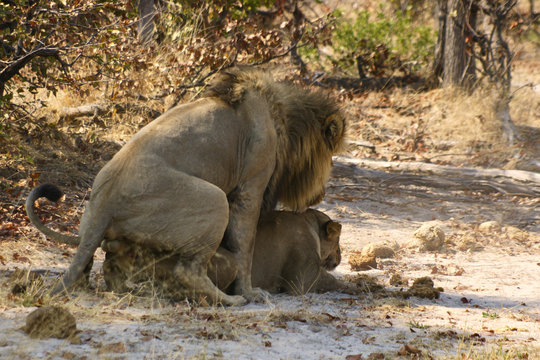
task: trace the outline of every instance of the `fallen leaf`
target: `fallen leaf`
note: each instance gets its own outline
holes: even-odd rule
[[[125,353],[127,350],[125,344],[120,342],[116,342],[118,343],[112,343],[103,345],[99,348],[98,353],[98,354],[109,353]]]
[[[18,253],[14,253],[13,255],[13,259],[18,262],[21,262],[30,263],[30,259],[24,256],[20,256]]]
[[[398,352],[398,355],[408,355],[412,354],[416,355],[421,353],[421,349],[420,351],[416,346],[407,344],[403,346],[402,346]]]
[[[324,315],[328,317],[330,321],[332,321],[338,319],[339,319],[339,317],[332,315],[328,313],[324,313],[321,315]]]
[[[477,333],[475,333],[471,335],[470,334],[469,339],[472,341],[478,343],[483,343],[487,340],[479,334]]]

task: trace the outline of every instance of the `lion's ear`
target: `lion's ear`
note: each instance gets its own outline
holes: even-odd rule
[[[326,118],[324,122],[324,135],[329,144],[335,149],[341,142],[343,135],[344,120],[339,114],[335,113]]]
[[[341,232],[342,226],[340,223],[332,221],[328,221],[325,226],[325,230],[328,237],[329,238],[337,238],[340,236]]]

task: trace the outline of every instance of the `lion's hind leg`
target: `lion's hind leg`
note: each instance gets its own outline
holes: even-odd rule
[[[160,171],[161,181],[172,185],[168,188],[156,187],[149,181],[131,185],[128,193],[143,194],[126,199],[126,213],[114,224],[114,231],[142,247],[151,248],[159,252],[170,252],[179,258],[171,272],[171,286],[180,290],[195,299],[201,296],[207,297],[210,302],[231,305],[245,304],[245,299],[240,296],[228,296],[216,287],[208,277],[207,266],[222,240],[229,221],[229,206],[226,195],[221,189],[208,182],[173,169],[168,168]]]

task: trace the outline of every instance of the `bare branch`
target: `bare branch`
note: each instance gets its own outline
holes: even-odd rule
[[[52,56],[57,57],[59,54],[59,49],[55,48],[40,48],[29,53],[8,65],[0,72],[0,86],[1,86],[10,79],[14,76],[35,57],[48,57]]]

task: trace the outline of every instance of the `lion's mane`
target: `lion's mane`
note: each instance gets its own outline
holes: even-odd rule
[[[274,209],[278,201],[292,210],[302,210],[321,201],[324,194],[320,192],[329,177],[331,166],[328,158],[340,148],[344,141],[345,121],[335,100],[324,92],[308,90],[289,83],[276,82],[267,72],[256,70],[234,69],[220,74],[204,93],[205,97],[217,97],[234,108],[242,103],[248,91],[256,91],[266,100],[275,123],[278,140],[276,167],[265,192],[263,210]]]

